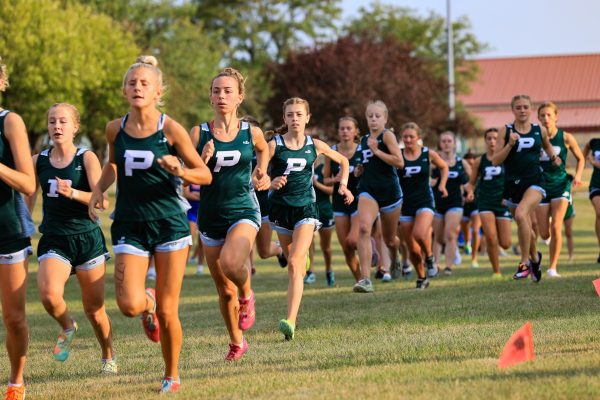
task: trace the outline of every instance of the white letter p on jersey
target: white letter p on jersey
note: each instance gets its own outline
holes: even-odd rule
[[[215,156],[217,159],[213,172],[219,172],[222,167],[227,167],[236,165],[239,161],[241,157],[241,152],[238,150],[231,150],[227,151],[220,151],[216,152]]]
[[[412,175],[419,174],[421,171],[421,166],[408,166],[404,168],[404,177],[411,177]]]
[[[306,159],[302,158],[290,158],[288,159],[287,160],[287,167],[283,175],[286,176],[290,174],[290,172],[297,171],[301,171],[305,168],[307,161]]]
[[[152,151],[144,150],[126,150],[124,154],[125,160],[125,176],[132,176],[134,169],[147,169],[151,166],[154,159],[154,154]]]
[[[517,152],[519,152],[523,149],[527,149],[533,147],[535,143],[535,139],[530,137],[528,138],[519,138],[518,141],[518,145]]]

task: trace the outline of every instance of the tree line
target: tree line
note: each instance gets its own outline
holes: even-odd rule
[[[391,125],[396,126],[410,120],[418,122],[431,137],[448,127],[469,135],[474,129],[473,122],[459,104],[457,121],[448,121],[445,18],[433,12],[423,16],[411,9],[374,2],[360,9],[355,17],[343,21],[340,0],[235,0],[225,2],[218,0],[0,0],[0,55],[9,68],[11,86],[0,98],[2,107],[17,110],[27,123],[32,143],[39,147],[46,134],[45,112],[51,104],[64,101],[74,104],[82,112],[82,131],[90,140],[95,151],[102,157],[105,151],[104,128],[107,121],[124,113],[127,107],[120,90],[124,73],[139,54],[152,54],[158,57],[168,87],[164,111],[189,128],[212,115],[208,98],[210,79],[224,66],[234,66],[246,76],[248,93],[241,111],[256,117],[267,126],[279,125],[282,117],[281,104],[287,97],[300,96],[309,100],[314,117],[310,124],[325,137],[334,137],[337,119],[343,115],[354,115],[360,122],[368,100],[381,99],[389,105]],[[465,93],[477,74],[476,65],[469,61],[487,48],[472,33],[468,18],[462,17],[453,22],[457,72],[457,93]]]

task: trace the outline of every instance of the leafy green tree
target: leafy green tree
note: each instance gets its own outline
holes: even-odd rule
[[[197,17],[209,31],[217,32],[228,47],[225,59],[231,61],[236,59],[245,60],[251,64],[268,60],[282,61],[289,50],[296,49],[306,42],[317,42],[330,37],[332,33],[337,31],[337,21],[340,16],[339,0],[232,0],[224,4],[222,0],[192,0],[197,6]]]
[[[268,77],[265,73],[265,66],[272,61],[282,62],[290,50],[317,43],[330,38],[337,32],[338,20],[341,14],[338,0],[324,0],[320,1],[308,0],[232,0],[225,3],[220,0],[191,0],[196,6],[196,20],[204,24],[206,30],[214,34],[226,45],[222,63],[239,69],[247,78],[247,94],[241,111],[259,117],[264,114],[264,103],[271,93]]]
[[[130,0],[119,2],[110,2],[99,0],[79,0],[99,12],[109,15],[125,29],[131,33],[143,53],[155,55],[159,61],[159,67],[163,72],[167,86],[165,111],[188,128],[209,117],[210,105],[208,98],[210,80],[218,71],[222,56],[227,47],[214,35],[206,31],[201,22],[194,17],[196,7],[188,1],[170,0]]]
[[[46,112],[49,106],[57,102],[69,102],[78,107],[82,115],[82,133],[88,135],[99,155],[103,156],[104,144],[103,137],[104,127],[108,119],[123,111],[123,101],[120,89],[123,73],[139,52],[130,35],[121,31],[108,16],[95,14],[88,7],[75,3],[62,3],[50,0],[24,0],[20,1],[0,0],[0,48],[11,73],[11,86],[5,93],[2,100],[5,107],[10,107],[22,114],[28,126],[33,140],[43,137],[46,131]]]
[[[354,35],[367,36],[376,39],[381,39],[387,36],[395,37],[401,44],[407,44],[414,49],[415,55],[429,60],[433,73],[437,76],[447,76],[447,46],[446,23],[445,17],[432,11],[425,18],[412,9],[382,3],[374,0],[368,7],[360,7],[358,16],[347,24],[344,30],[349,34]],[[477,39],[471,31],[471,25],[468,17],[462,16],[452,22],[454,37],[455,67],[460,73],[456,74],[456,93],[466,93],[469,89],[469,83],[475,79],[478,71],[475,63],[469,62],[470,59],[486,50],[488,46]]]
[[[450,128],[447,118],[449,110],[444,90],[448,81],[431,73],[429,60],[414,56],[413,49],[391,37],[379,41],[369,37],[342,37],[335,42],[315,49],[290,53],[283,64],[272,63],[270,69],[273,93],[268,102],[268,113],[277,126],[282,120],[282,103],[284,99],[297,96],[309,101],[312,115],[311,122],[326,137],[335,141],[337,120],[344,115],[354,116],[358,120],[362,133],[368,130],[364,116],[367,102],[380,99],[385,102],[389,110],[388,125],[397,129],[405,122],[416,121],[426,133],[430,133],[428,141],[436,141],[437,133]],[[458,113],[457,118],[462,133],[473,129],[465,114]]]
[[[167,86],[165,111],[189,129],[196,124],[210,118],[212,110],[209,99],[211,78],[218,73],[222,50],[217,43],[205,34],[201,26],[187,21],[183,21],[173,26],[168,32],[155,39],[157,52],[161,63]]]

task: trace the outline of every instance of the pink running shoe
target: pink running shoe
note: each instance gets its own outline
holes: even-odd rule
[[[256,315],[255,310],[255,298],[254,293],[252,290],[251,295],[247,300],[239,299],[239,313],[238,326],[242,331],[246,331],[254,324]]]
[[[245,338],[243,338],[243,341],[241,345],[232,344],[228,344],[230,349],[226,357],[225,356],[225,361],[236,361],[242,358],[244,354],[248,351],[248,344]]]
[[[142,318],[142,324],[147,337],[154,342],[160,342],[160,333],[159,322],[156,313],[156,301],[155,290],[152,288],[146,288],[146,294],[154,300],[154,306],[151,312],[146,311],[142,313],[141,320]]]

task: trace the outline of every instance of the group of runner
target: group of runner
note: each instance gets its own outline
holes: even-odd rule
[[[37,256],[39,262],[38,289],[43,306],[62,328],[53,350],[56,361],[67,361],[78,327],[68,310],[63,294],[69,275],[76,275],[81,286],[83,307],[101,347],[101,372],[117,373],[117,358],[113,348],[111,323],[104,305],[105,261],[109,256],[96,211],[108,208],[106,192],[116,180],[116,201],[111,229],[117,305],[125,317],[141,317],[144,330],[150,341],[160,342],[165,366],[160,392],[176,392],[180,385],[178,366],[182,343],[179,298],[193,233],[197,226],[205,260],[218,293],[220,308],[230,340],[226,361],[239,360],[249,349],[244,333],[253,326],[256,316],[251,253],[256,243],[260,258],[275,256],[288,271],[287,313],[278,326],[286,341],[294,339],[313,235],[322,226],[330,232],[320,234],[326,258],[328,285],[333,286],[330,241],[334,225],[347,264],[355,280],[354,292],[372,292],[371,265],[381,265],[381,280],[412,272],[410,265],[395,262],[399,252],[409,259],[417,274],[416,288],[427,289],[430,278],[438,274],[437,261],[444,248],[446,275],[452,274],[464,201],[476,201],[478,211],[494,275],[499,276],[498,248],[509,248],[511,212],[518,225],[521,260],[514,277],[541,279],[541,254],[535,248],[535,226],[542,238],[550,238],[549,276],[557,276],[556,267],[561,245],[561,225],[570,204],[570,188],[579,185],[586,156],[595,168],[589,192],[596,211],[596,232],[600,235],[600,140],[591,140],[582,154],[572,136],[556,127],[557,108],[546,102],[538,110],[541,126],[530,122],[531,99],[517,95],[512,102],[515,123],[485,132],[486,152],[471,164],[456,155],[456,140],[452,131],[440,134],[439,152],[422,145],[422,130],[412,121],[401,126],[398,137],[387,127],[388,109],[381,100],[368,103],[365,113],[369,131],[359,139],[358,121],[346,115],[338,123],[339,142],[332,147],[305,132],[311,116],[308,101],[294,97],[283,102],[283,125],[266,136],[251,118],[238,119],[238,109],[245,96],[244,78],[237,70],[227,67],[211,80],[210,99],[214,113],[212,121],[196,125],[189,133],[179,124],[159,110],[164,92],[163,77],[154,57],[142,55],[124,74],[122,92],[129,104],[129,113],[107,124],[108,161],[102,168],[96,154],[73,144],[81,123],[78,110],[68,103],[52,104],[47,113],[48,134],[53,146],[31,157],[25,125],[17,114],[0,108],[0,215],[6,226],[0,233],[0,290],[8,353],[11,366],[7,398],[24,398],[23,373],[28,340],[25,306],[27,268],[34,228],[30,213],[35,203],[36,191],[41,188],[43,214]],[[564,171],[567,149],[572,151],[578,162],[574,178]],[[186,198],[199,202],[191,225],[185,215],[190,205]],[[155,288],[145,287],[151,259],[155,269]],[[8,86],[6,68],[0,62],[0,91]],[[280,241],[271,241],[271,226]],[[326,209],[329,195],[333,196],[331,210]],[[323,157],[322,167],[314,169],[315,162]],[[318,203],[315,187],[324,192]]]

